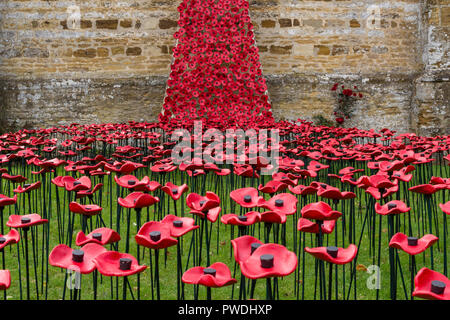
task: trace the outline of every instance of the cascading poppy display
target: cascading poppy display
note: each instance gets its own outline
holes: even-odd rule
[[[386,128],[379,131],[354,128],[317,126],[304,120],[274,122],[271,112],[248,11],[248,0],[214,1],[181,1],[178,39],[160,122],[141,122],[62,125],[45,129],[25,129],[0,135],[0,252],[2,267],[0,271],[0,290],[12,291],[14,297],[60,299],[53,292],[59,280],[48,264],[67,270],[75,266],[83,278],[83,291],[68,292],[72,298],[86,298],[92,289],[104,299],[117,299],[202,298],[198,286],[217,287],[217,297],[234,299],[234,289],[239,287],[239,299],[255,298],[340,299],[400,299],[425,298],[448,299],[447,217],[450,213],[448,197],[450,165],[449,136],[426,137],[413,134],[398,134]],[[247,140],[239,141],[236,132],[222,135],[234,141],[221,141],[213,152],[204,137],[207,130],[250,129],[249,139],[262,136],[255,146]],[[377,265],[390,283],[372,291],[360,292],[366,265]],[[190,133],[181,163],[172,153],[177,145],[170,135],[180,127]],[[269,137],[265,129],[277,129],[280,140]],[[278,172],[265,175],[263,169],[277,168]],[[194,120],[202,121],[201,132],[197,131]],[[255,155],[255,151],[265,151],[266,155]],[[106,278],[97,279],[97,272]]]

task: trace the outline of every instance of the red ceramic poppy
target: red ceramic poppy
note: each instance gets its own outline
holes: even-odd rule
[[[440,273],[424,267],[417,274],[414,279],[415,287],[412,296],[432,300],[450,300],[450,280],[444,275]]]
[[[368,176],[362,176],[357,179],[352,175],[345,175],[341,177],[341,182],[344,183],[350,184],[354,186],[362,186],[366,188],[368,187],[361,182],[366,181],[367,177]]]
[[[2,175],[2,179],[8,180],[15,183],[21,183],[27,180],[27,178],[21,175],[11,175],[7,173],[3,173]]]
[[[449,201],[444,204],[439,204],[439,206],[443,212],[449,215],[450,215],[450,201]]]
[[[228,225],[247,226],[249,226],[260,221],[261,221],[261,215],[259,212],[251,211],[249,212],[248,212],[244,215],[239,215],[231,213],[230,214],[226,214],[221,217],[221,222]]]
[[[261,222],[267,223],[271,223],[284,224],[287,220],[287,216],[283,212],[277,211],[265,211],[261,213]]]
[[[280,181],[272,180],[270,181],[268,181],[264,186],[261,184],[259,185],[258,190],[264,193],[272,194],[276,192],[284,191],[288,186],[289,185],[285,183]]]
[[[50,181],[54,184],[59,187],[64,187],[64,184],[63,180],[64,176],[58,176],[54,178]]]
[[[441,185],[441,186],[444,190],[445,188],[449,189],[450,185],[450,178],[435,177],[433,176],[430,180],[430,184],[437,185]]]
[[[303,218],[299,218],[297,226],[297,229],[302,232],[313,233],[319,233],[319,224],[308,219]],[[329,234],[333,232],[336,222],[336,220],[327,220],[320,224],[321,232],[323,234]]]
[[[162,188],[161,186],[161,190],[170,196],[173,200],[177,200],[180,199],[181,195],[186,192],[189,188],[186,183],[180,186],[178,186],[170,182],[167,182]]]
[[[114,175],[114,179],[116,183],[120,186],[125,188],[132,189],[135,191],[145,191],[146,189],[146,185],[150,183],[150,180],[148,176],[146,176],[141,180],[137,179],[135,176],[131,175],[124,175],[119,177]]]
[[[0,207],[6,207],[4,206],[15,204],[17,201],[17,195],[13,195],[15,196],[12,198],[6,196],[2,194],[0,194]]]
[[[385,172],[391,172],[397,170],[399,170],[404,167],[404,163],[402,161],[396,160],[391,162],[387,161],[381,161],[379,164],[379,169]]]
[[[377,175],[368,176],[366,182],[362,182],[362,183],[377,189],[386,189],[395,186],[395,185],[396,184],[389,180],[386,176],[377,174]]]
[[[120,253],[116,251],[108,251],[101,254],[94,258],[94,262],[98,270],[102,275],[107,276],[115,276],[119,277],[124,276],[128,276],[143,272],[148,266],[143,265],[139,265],[136,259],[132,255],[125,253]]]
[[[221,176],[223,176],[230,175],[231,171],[230,169],[224,168],[218,171],[214,171],[216,175]]]
[[[203,170],[201,169],[198,169],[194,170],[186,170],[186,173],[191,177],[196,177],[200,175],[204,175],[207,173]]]
[[[38,160],[34,161],[34,164],[43,168],[44,169],[48,170],[53,169],[59,166],[61,166],[66,164],[68,163],[64,160],[62,160],[55,158],[50,160],[44,160],[44,161],[37,159]]]
[[[137,244],[153,249],[163,249],[177,244],[179,241],[171,237],[171,228],[169,224],[155,221],[151,221],[144,224],[138,232],[135,238]]]
[[[297,258],[294,252],[289,251],[286,247],[278,244],[263,244],[254,250],[252,254],[245,260],[240,262],[242,274],[247,278],[252,279],[256,279],[272,277],[282,277],[290,274],[297,268]]]
[[[383,205],[381,205],[377,202],[375,205],[375,210],[377,214],[386,215],[390,215],[404,213],[409,212],[411,208],[407,206],[404,202],[397,200],[393,200]]]
[[[400,170],[398,171],[394,171],[392,174],[392,179],[401,180],[399,181],[407,182],[411,181],[412,177],[413,177],[412,174],[405,174],[404,171]]]
[[[250,165],[241,165],[237,164],[235,165],[234,166],[234,172],[237,176],[241,176],[250,178],[252,177],[259,178],[259,174]]]
[[[183,274],[182,279],[183,283],[190,284],[201,285],[214,288],[227,286],[233,284],[237,282],[234,278],[231,277],[231,273],[229,269],[225,263],[217,262],[206,268],[202,267],[194,267],[189,269]]]
[[[173,237],[177,238],[182,236],[190,231],[197,229],[200,226],[195,225],[195,220],[191,218],[187,217],[178,217],[174,215],[168,215],[164,217],[164,219],[160,222],[169,225],[170,229],[170,235]]]
[[[308,253],[319,259],[330,263],[342,265],[346,264],[352,261],[356,257],[357,251],[357,246],[351,243],[347,248],[327,247],[319,247],[313,248],[305,247],[304,251]]]
[[[148,192],[154,192],[156,190],[161,188],[161,184],[159,182],[155,181],[151,181],[141,189],[143,190],[141,191]]]
[[[9,270],[0,270],[0,290],[5,290],[9,288],[11,283],[11,279],[10,272]]]
[[[13,192],[18,193],[23,193],[38,189],[41,186],[41,182],[39,181],[36,182],[31,184],[24,184],[23,186],[19,185],[16,189],[13,190]]]
[[[91,189],[91,181],[89,177],[85,176],[81,177],[78,179],[76,179],[71,176],[66,176],[62,178],[61,179],[61,183],[63,183],[64,187],[67,191],[74,191],[78,192],[78,191]]]
[[[89,216],[97,215],[97,214],[101,213],[102,209],[100,206],[94,204],[84,205],[80,204],[76,202],[70,202],[69,207],[70,211],[75,213],[84,215]]]
[[[254,237],[249,235],[245,235],[231,240],[232,246],[234,251],[234,255],[235,261],[239,263],[245,261],[253,253],[251,252],[264,243]]]
[[[292,187],[290,186],[288,187],[289,191],[290,191],[295,194],[304,196],[309,195],[316,194],[318,189],[312,186],[297,185],[296,187]]]
[[[329,168],[329,165],[325,165],[320,163],[317,161],[311,161],[307,167],[308,170],[317,171],[315,172]]]
[[[318,190],[317,193],[318,196],[326,198],[335,200],[339,200],[352,199],[356,197],[356,194],[352,192],[347,191],[343,191],[341,192],[338,188],[332,187],[326,187],[328,188]]]
[[[94,193],[101,189],[104,186],[102,185],[104,184],[100,183],[96,185],[95,185],[93,189],[82,190],[78,191],[76,195],[76,199],[82,198],[87,196],[88,197],[92,197]]]
[[[82,274],[88,274],[95,270],[96,267],[93,260],[95,258],[99,255],[107,251],[104,247],[98,244],[94,243],[88,243],[80,249],[76,250],[73,249],[64,244],[57,245],[50,253],[49,258],[49,264],[55,267],[59,267],[65,269],[74,270]]]
[[[89,243],[94,243],[104,245],[117,242],[121,239],[119,234],[115,231],[111,229],[103,227],[104,228],[99,228],[95,229],[87,235],[85,235],[82,230],[77,234],[76,239],[76,246],[82,246]]]
[[[445,188],[441,185],[423,184],[421,185],[419,185],[411,187],[407,190],[414,192],[426,195],[430,195],[436,193],[436,192]]]
[[[206,217],[209,221],[213,223],[216,222],[221,211],[221,207],[217,207],[210,209],[207,211],[191,210],[190,213],[199,216],[200,218],[204,218]]]
[[[397,192],[399,188],[398,184],[397,184],[392,187],[387,189],[377,189],[379,188],[370,187],[366,188],[365,192],[369,194],[377,200],[387,197]],[[395,180],[396,183],[399,181]],[[382,194],[380,191],[380,190],[383,192]]]
[[[271,211],[282,213],[286,215],[290,215],[295,213],[297,209],[296,204],[297,206],[298,199],[294,195],[287,193],[284,193],[276,195],[267,201],[261,198],[258,202],[258,207],[262,207]]]
[[[10,215],[8,220],[6,224],[8,227],[17,228],[25,228],[33,226],[47,223],[49,221],[46,219],[42,219],[40,215],[38,214],[32,213],[34,214],[20,215]]]
[[[10,244],[14,244],[19,242],[20,240],[20,235],[18,231],[14,229],[11,229],[10,232],[9,231],[7,235],[0,235],[0,250],[1,250],[5,247]]]
[[[141,168],[145,167],[145,165],[129,161],[125,161],[124,163],[119,162],[115,162],[112,165],[108,163],[105,164],[105,170],[115,172],[121,174],[129,174],[135,170],[139,168]]]
[[[194,210],[199,211],[208,211],[208,210],[216,207],[219,206],[220,202],[220,198],[214,193],[209,191],[207,191],[205,196],[202,196],[196,193],[190,193],[186,198],[186,203],[188,207]]]
[[[301,160],[297,160],[289,158],[283,158],[279,164],[281,168],[282,166],[291,168],[296,167],[300,167],[304,166],[304,162]],[[273,177],[275,180],[274,174]]]
[[[310,170],[306,170],[295,167],[293,170],[296,173],[301,174],[299,175],[303,178],[306,177],[313,177],[311,178],[317,177],[317,175],[316,171]]]
[[[329,220],[335,220],[342,216],[342,213],[335,211],[326,203],[322,201],[309,204],[302,208],[301,213],[303,218],[307,219],[324,221]]]
[[[405,252],[411,255],[416,255],[424,251],[438,241],[438,237],[431,234],[427,234],[423,236],[423,237],[419,239],[414,237],[409,237],[404,234],[399,232],[394,235],[391,239],[389,245],[391,247],[403,250]]]
[[[132,208],[139,209],[141,208],[150,206],[160,201],[158,197],[154,197],[149,194],[144,193],[140,192],[133,192],[128,195],[124,198],[118,198],[118,203],[122,206],[128,208]]]
[[[161,173],[165,173],[174,171],[177,167],[171,164],[163,163],[161,164],[156,164],[154,165],[150,168],[152,172]]]
[[[230,196],[232,200],[233,200],[241,206],[245,208],[253,208],[257,206],[259,200],[264,198],[260,196],[258,196],[258,190],[252,187],[247,187],[249,188],[243,188],[234,190],[230,192]]]
[[[279,173],[275,173],[272,175],[273,181],[279,181],[284,183],[290,186],[294,186],[298,184],[298,179],[291,179],[292,176],[289,175],[282,172],[277,172]]]
[[[364,172],[364,169],[356,169],[352,167],[346,167],[338,171],[340,176],[348,175],[352,175],[359,172]]]

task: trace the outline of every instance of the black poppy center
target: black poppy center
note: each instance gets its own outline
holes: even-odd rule
[[[206,200],[202,200],[199,202],[200,206],[203,206],[206,202]]]
[[[76,249],[72,251],[72,260],[75,262],[83,262],[84,256],[84,251]]]
[[[396,208],[397,206],[397,204],[393,203],[389,203],[388,206],[389,211],[390,210]]]
[[[119,263],[119,269],[124,271],[132,269],[131,268],[132,260],[129,258],[120,258]]]
[[[92,236],[93,239],[100,241],[102,240],[102,234],[100,233],[93,233]]]
[[[409,247],[410,246],[417,246],[418,244],[418,238],[416,237],[408,237],[407,239]]]
[[[82,183],[78,181],[77,181],[73,182],[73,184],[74,186],[79,185]]]
[[[30,184],[24,184],[24,186],[22,187],[27,188],[31,186],[31,184]]]
[[[172,194],[178,194],[178,189],[175,188],[171,190],[172,192]]]
[[[177,220],[173,221],[173,226],[179,228],[181,228],[183,225],[183,221],[181,220]]]
[[[254,243],[252,243],[251,246],[251,253],[252,255],[254,251],[261,246],[261,244],[256,242]]]
[[[322,166],[319,165],[315,165],[315,168],[320,168]]]
[[[152,241],[159,241],[161,237],[161,233],[158,231],[153,231],[149,233],[149,235]]]
[[[275,206],[278,207],[282,207],[284,205],[284,201],[282,199],[279,199],[275,200]]]
[[[243,215],[239,215],[241,216],[238,216],[238,219],[243,222],[246,222],[248,219],[248,217]]]
[[[433,280],[431,283],[431,291],[436,294],[443,294],[445,290],[446,286],[446,284],[444,282],[436,280]]]
[[[244,202],[249,203],[250,203],[252,199],[250,195],[245,195],[244,198]]]
[[[327,252],[331,257],[336,258],[337,258],[338,252],[338,248],[334,246],[330,246],[326,248]]]
[[[32,222],[30,221],[32,220],[28,217],[22,217],[21,219],[21,223],[24,224]]]
[[[264,268],[272,268],[274,264],[274,256],[271,254],[264,254],[260,256],[261,267]]]
[[[0,244],[2,244],[6,242],[6,238],[4,237],[0,237]]]
[[[136,181],[134,180],[129,180],[128,183],[128,185],[135,185],[136,183]]]
[[[205,268],[203,271],[205,275],[211,275],[215,277],[216,275],[216,269],[212,268]]]

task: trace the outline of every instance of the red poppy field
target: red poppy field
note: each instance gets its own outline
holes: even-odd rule
[[[194,130],[190,124],[141,123],[62,126],[48,129],[24,130],[0,136],[0,162],[1,261],[0,286],[4,299],[74,299],[78,300],[153,299],[278,299],[282,300],[409,299],[450,299],[447,255],[449,200],[449,136],[423,137],[412,134],[397,134],[387,129],[379,131],[316,126],[304,121],[271,123],[269,128],[279,130],[279,144],[274,143],[273,137],[263,136],[255,147],[263,147],[271,155],[278,153],[273,164],[257,154],[249,141],[232,138],[233,144],[221,142],[230,151],[243,150],[243,155],[231,155],[210,150],[207,142],[183,149],[184,161],[176,165],[172,151],[177,143],[169,139],[175,128],[184,127],[189,131]],[[272,175],[262,174],[270,165],[278,168]],[[261,132],[270,125],[254,124],[255,132]],[[215,161],[204,161],[207,152]],[[191,139],[200,137],[197,131]]]

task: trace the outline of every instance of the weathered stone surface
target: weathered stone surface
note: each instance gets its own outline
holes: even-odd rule
[[[356,84],[364,92],[364,98],[358,102],[355,117],[345,125],[367,128],[391,127],[399,131],[413,131],[423,134],[449,133],[449,45],[449,0],[391,0],[382,2],[378,12],[368,10],[373,3],[354,0],[329,1],[251,0],[249,11],[255,26],[255,37],[264,74],[268,80],[270,98],[277,118],[297,119],[302,118],[312,119],[312,115],[320,113],[331,120],[334,100],[329,89],[337,81],[351,86]],[[125,121],[129,113],[135,120],[141,117],[149,121],[155,118],[161,107],[175,40],[172,35],[178,28],[177,0],[124,0],[120,2],[105,2],[94,0],[79,1],[81,19],[78,29],[69,28],[67,7],[73,3],[54,0],[50,1],[0,1],[1,26],[0,31],[0,79],[2,87],[0,94],[0,131],[5,128],[38,127],[61,123],[84,122]]]
[[[274,28],[276,24],[277,23],[273,20],[262,20],[261,22],[261,26],[264,28]]]
[[[130,120],[141,121],[156,121],[162,105],[167,78],[161,77],[145,77],[147,78],[115,79],[97,81],[90,79],[64,80],[28,80],[12,81],[0,80],[0,98],[2,98],[2,114],[14,114],[14,117],[0,118],[3,131],[14,130],[18,127],[25,128],[31,128],[50,127],[62,124],[69,124],[75,121],[81,123],[105,123],[126,122]]]
[[[129,47],[131,48],[127,48],[126,53],[127,56],[137,56],[141,55],[142,51],[143,50],[139,47]]]
[[[104,20],[96,20],[96,25],[97,29],[113,29],[111,30],[117,29],[118,24],[118,20],[116,19],[108,19]]]
[[[159,27],[160,29],[164,29],[177,28],[178,26],[177,22],[176,20],[166,19],[163,19],[159,20]]]

